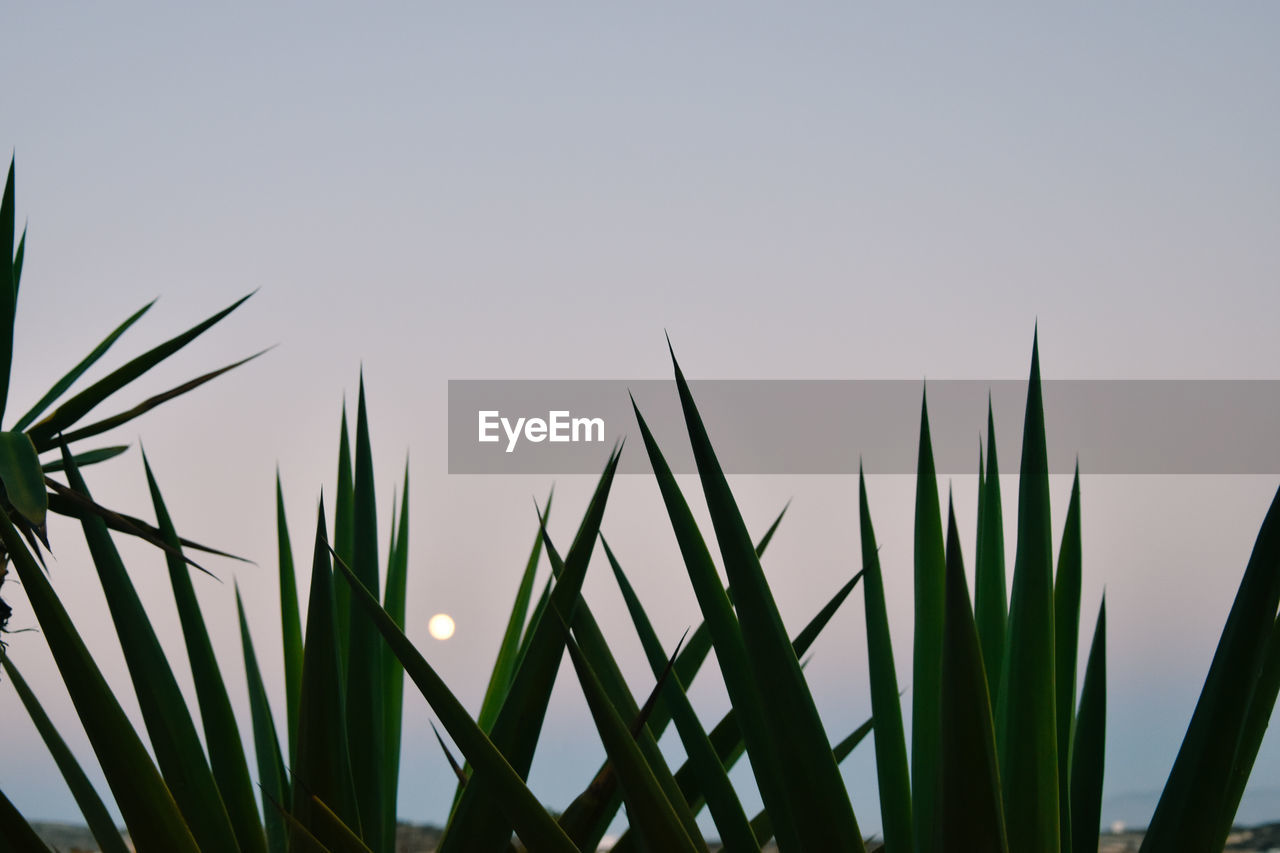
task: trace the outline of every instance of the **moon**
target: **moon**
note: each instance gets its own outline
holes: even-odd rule
[[[455,623],[450,615],[443,613],[439,613],[431,617],[428,624],[428,630],[431,636],[436,639],[442,641],[450,639],[453,635],[455,630]]]

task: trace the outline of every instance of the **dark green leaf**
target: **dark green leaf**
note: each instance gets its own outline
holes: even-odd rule
[[[283,812],[283,804],[290,801],[289,781],[277,732],[254,649],[239,590],[236,586],[236,599],[254,737],[255,751],[268,846],[272,853],[285,853],[288,839]]]
[[[99,517],[83,519],[82,528],[105,595],[144,720],[161,771],[191,831],[203,849],[235,851],[239,848],[229,815],[213,777],[198,734],[166,656],[105,525]],[[71,488],[89,498],[89,491],[63,444],[64,463]]]
[[[989,398],[986,468],[982,483],[980,525],[975,562],[975,618],[982,649],[992,704],[997,701],[1003,660],[1007,625],[1007,594],[1002,503],[993,414]]]
[[[1223,813],[1241,737],[1262,672],[1280,601],[1280,495],[1278,491],[1267,513],[1225,625],[1188,729],[1143,843],[1144,852],[1174,849],[1209,850],[1219,839],[1227,818]]]
[[[946,559],[946,605],[942,672],[940,781],[937,802],[939,825],[936,835],[943,851],[966,853],[1008,853],[989,691],[972,613],[953,507],[949,507]]]
[[[44,486],[44,474],[34,447],[26,434],[19,432],[0,432],[0,481],[3,485],[3,492],[12,506],[28,521],[35,526],[43,525],[48,507],[47,493]]]
[[[1072,814],[1069,758],[1074,720],[1082,568],[1081,545],[1079,469],[1077,464],[1063,536],[1060,546],[1054,592],[1055,622],[1055,653],[1057,709],[1059,796],[1061,847],[1063,851],[1072,851]]]
[[[1073,853],[1097,853],[1098,849],[1102,807],[1106,712],[1106,614],[1104,597],[1099,613],[1085,671],[1078,714],[1070,757],[1071,808]]]
[[[37,449],[42,450],[54,446],[56,435],[66,431],[100,403],[117,391],[129,384],[178,351],[233,311],[253,294],[248,294],[185,332],[139,356],[66,401],[28,431]]]
[[[189,569],[179,554],[166,554],[167,566],[188,654],[214,780],[223,799],[241,850],[245,853],[266,853],[266,841],[255,801],[255,791],[246,762],[244,745],[193,586]],[[147,458],[143,453],[144,466],[159,530],[171,548],[179,552],[180,544]]]
[[[938,849],[936,803],[939,754],[942,638],[945,607],[945,560],[943,534],[927,409],[927,400],[922,393],[922,402],[916,488],[914,531],[914,582],[915,600],[913,654],[911,767],[913,807],[918,849],[929,852]]]
[[[285,511],[280,474],[276,469],[276,521],[278,576],[280,596],[283,661],[285,684],[288,744],[291,763],[296,760],[298,737],[297,727],[301,690],[301,684],[304,655],[300,611],[297,592],[297,583],[292,549]]]
[[[368,590],[364,588],[352,570],[338,560],[338,569],[349,582],[353,601],[370,615],[390,647],[459,748],[477,770],[466,790],[482,779],[487,779],[495,793],[495,800],[528,848],[543,853],[576,853],[576,849],[546,810],[525,786],[521,777],[469,716],[461,704]]]
[[[47,579],[6,515],[0,512],[0,537],[21,581],[56,664],[91,743],[135,845],[145,849],[199,853],[199,849],[170,792],[95,663]]]
[[[44,396],[14,424],[14,431],[23,431],[64,393],[70,388],[72,384],[105,354],[115,342],[155,304],[156,300],[152,300],[129,317],[117,327],[84,358],[54,384]]]
[[[129,445],[115,445],[101,448],[72,455],[77,467],[82,468],[114,458],[129,450]],[[58,458],[41,464],[44,474],[48,474],[62,471],[64,467],[62,460]]]
[[[492,742],[522,780],[528,774],[558,669],[563,656],[564,640],[562,625],[550,614],[559,613],[571,620],[575,610],[616,470],[620,451],[615,450],[605,468],[564,562],[565,568],[551,592],[547,609],[531,628],[532,634],[490,735]],[[503,817],[500,794],[486,777],[477,772],[466,787],[439,846],[440,853],[503,851],[512,830],[508,819]],[[463,748],[457,734],[449,729],[456,743]]]
[[[59,769],[102,853],[128,853],[128,849],[106,807],[81,767],[16,668],[6,655],[0,655],[0,662]]]
[[[910,853],[914,850],[911,789],[898,683],[889,627],[883,580],[863,475],[860,469],[859,486],[862,562],[865,579],[864,595],[872,709],[876,724],[875,747],[885,853]]]
[[[315,538],[305,639],[298,727],[298,748],[293,767],[293,816],[326,846],[333,846],[331,835],[313,812],[312,796],[318,797],[331,807],[347,825],[361,829],[361,814],[358,809],[348,750],[348,722],[339,679],[332,577],[322,501],[319,508]],[[291,846],[297,833],[290,833]]]
[[[1060,848],[1054,630],[1053,576],[1047,454],[1037,345],[1034,344],[1025,418],[1019,488],[1018,534],[1006,650],[999,692],[997,735],[1008,842],[1011,850],[1056,853]]]
[[[352,776],[354,781],[363,837],[371,848],[381,853],[388,846],[383,837],[385,829],[382,813],[384,776],[385,720],[382,668],[383,646],[371,618],[363,609],[352,607],[349,624],[350,640],[346,687],[346,705]],[[364,586],[376,597],[379,593],[379,569],[375,488],[372,455],[364,388],[362,378],[359,390],[355,448],[354,491],[354,560],[351,567]]]

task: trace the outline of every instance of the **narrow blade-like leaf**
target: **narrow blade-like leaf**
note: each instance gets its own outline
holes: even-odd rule
[[[1071,812],[1073,853],[1098,853],[1102,805],[1106,712],[1106,611],[1104,598],[1100,608],[1084,675],[1078,714],[1070,756]]]
[[[1082,568],[1081,545],[1079,470],[1077,464],[1066,521],[1059,551],[1057,572],[1054,588],[1055,628],[1055,651],[1058,745],[1059,800],[1061,847],[1063,851],[1073,851],[1070,770],[1071,743],[1074,720]]]
[[[255,801],[255,793],[245,756],[245,749],[226,688],[193,587],[190,570],[180,555],[166,554],[171,585],[180,619],[190,664],[214,780],[223,799],[241,850],[245,853],[266,853],[266,841]],[[180,543],[145,453],[143,461],[158,528],[172,549],[180,551]]]
[[[403,711],[403,669],[389,648],[383,647],[381,651],[383,671],[382,677],[385,743],[383,752],[385,768],[383,786],[383,845],[394,845],[396,831]],[[398,522],[394,510],[392,519],[393,537],[389,550],[384,608],[400,628],[404,630],[406,617],[409,534],[409,468],[406,460]]]
[[[38,450],[54,446],[55,436],[67,430],[101,402],[175,353],[223,319],[247,300],[252,293],[241,298],[190,329],[137,357],[66,401],[27,431]]]
[[[940,706],[942,639],[945,604],[945,550],[926,400],[922,393],[914,521],[914,588],[915,598],[913,651],[911,768],[913,809],[918,850],[935,851],[940,843],[936,835],[938,824],[935,802],[939,773]]]
[[[1267,513],[1226,622],[1188,729],[1143,843],[1143,851],[1159,851],[1190,845],[1182,849],[1209,850],[1220,836],[1239,740],[1263,667],[1280,600],[1280,495],[1278,491]]]
[[[1037,344],[1033,345],[1019,480],[1018,536],[1005,658],[999,691],[997,734],[1008,843],[1011,850],[1056,853],[1060,848],[1054,632],[1053,576],[1047,455]]]
[[[106,807],[76,759],[32,692],[7,655],[0,654],[0,662],[59,769],[102,853],[128,853],[128,849]]]
[[[985,474],[982,478],[982,495],[978,546],[975,556],[975,619],[980,640],[993,708],[998,698],[1007,626],[1008,608],[1002,503],[993,414],[989,398],[987,444]]]
[[[16,432],[24,430],[64,393],[69,389],[71,385],[105,354],[114,343],[156,303],[154,299],[129,317],[115,329],[92,351],[54,384],[46,394],[26,413],[14,424],[13,428]]]
[[[168,661],[104,522],[99,517],[82,520],[82,527],[108,606],[160,770],[201,848],[232,851],[239,849],[230,816],[215,782],[195,726]],[[89,491],[63,444],[64,461],[70,488],[88,497]]]
[[[284,667],[288,745],[291,764],[296,759],[298,738],[297,729],[304,653],[294,560],[285,511],[280,473],[276,471],[276,521],[278,577],[280,599],[283,661]]]
[[[914,850],[911,789],[898,683],[889,627],[883,580],[869,508],[864,477],[860,469],[859,487],[862,564],[865,577],[864,598],[872,706],[876,729],[874,740],[885,853],[910,853]]]
[[[252,641],[238,585],[235,592],[253,731],[256,759],[267,840],[271,853],[285,853],[289,842],[283,813],[283,805],[291,800],[289,780],[279,739]]]
[[[312,797],[318,797],[331,807],[346,824],[360,831],[362,815],[358,808],[348,749],[348,723],[338,670],[333,589],[323,505],[321,500],[315,535],[305,641],[298,729],[298,748],[293,767],[293,815],[322,843],[331,847],[333,839],[313,813]]]
[[[939,819],[937,837],[941,850],[962,853],[1008,853],[990,699],[968,591],[953,507],[949,507],[946,559],[946,606],[942,672],[940,748],[940,780],[937,804]]]
[[[106,682],[47,579],[6,515],[0,512],[0,539],[9,555],[100,764],[135,845],[140,848],[198,853],[199,849],[170,792]]]
[[[673,671],[664,681],[661,696],[673,718],[702,793],[718,829],[722,844],[732,850],[754,850],[760,847],[751,831],[749,821],[724,768],[684,691],[684,685]],[[668,664],[662,645],[639,599],[609,546],[602,538],[602,544],[655,677],[661,677]]]
[[[476,770],[468,789],[482,779],[487,779],[495,792],[495,799],[528,849],[548,853],[578,853],[576,849],[551,816],[526,787],[521,777],[470,717],[462,705],[353,572],[339,560],[338,569],[350,584],[353,601],[368,613],[409,676],[437,715],[455,743]]]
[[[550,594],[547,608],[538,622],[531,627],[532,634],[501,709],[490,733],[491,740],[522,780],[528,774],[564,648],[563,628],[552,614],[559,613],[571,620],[576,607],[617,467],[620,450],[615,450],[605,468],[564,562],[564,569]],[[511,828],[502,810],[498,792],[487,778],[477,773],[467,785],[439,846],[440,853],[484,853],[503,850],[509,839]],[[456,733],[451,732],[460,748]]]

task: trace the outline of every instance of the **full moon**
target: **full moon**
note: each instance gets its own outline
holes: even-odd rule
[[[455,624],[453,619],[448,614],[440,613],[431,617],[428,624],[428,630],[431,636],[436,639],[442,641],[451,638],[455,630]]]

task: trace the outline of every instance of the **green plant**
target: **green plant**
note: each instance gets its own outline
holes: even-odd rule
[[[0,508],[39,558],[42,544],[46,549],[46,514],[50,511],[79,519],[98,517],[114,530],[137,536],[166,549],[157,529],[136,518],[108,510],[47,476],[64,469],[67,463],[61,456],[47,457],[76,442],[101,435],[247,362],[261,353],[209,372],[153,396],[131,408],[93,422],[83,423],[97,406],[134,383],[236,309],[248,295],[195,326],[136,357],[76,393],[66,396],[78,380],[108,352],[115,342],[154,305],[154,300],[132,314],[66,373],[0,435]],[[26,230],[19,237],[16,232],[15,163],[11,160],[0,202],[0,257],[6,259],[0,268],[0,422],[4,419],[9,395],[17,305],[25,254]],[[78,452],[73,458],[76,465],[82,467],[105,461],[127,451],[127,446],[114,445]],[[8,550],[0,550],[0,588],[8,572]],[[10,607],[0,598],[0,632],[11,617]],[[186,547],[218,553],[208,548],[183,540]]]
[[[862,567],[794,638],[782,622],[760,561],[783,515],[753,544],[678,363],[675,380],[728,588],[682,491],[638,408],[637,426],[704,621],[669,655],[600,529],[622,449],[613,450],[564,556],[547,533],[548,496],[478,715],[471,716],[404,633],[408,556],[408,474],[395,502],[386,561],[379,561],[377,511],[367,408],[361,382],[353,442],[342,419],[332,535],[322,500],[314,527],[305,629],[279,477],[276,486],[286,716],[283,739],[277,729],[242,604],[237,596],[261,801],[259,812],[244,745],[194,592],[189,562],[144,455],[155,526],[97,508],[79,469],[102,454],[77,458],[56,435],[85,415],[98,396],[131,380],[191,338],[180,336],[66,402],[21,437],[36,451],[48,442],[68,483],[49,487],[80,519],[138,698],[154,761],[40,568],[33,521],[16,499],[0,517],[0,533],[136,847],[142,851],[391,851],[394,842],[403,687],[406,672],[465,759],[459,763],[439,739],[459,788],[440,850],[505,853],[515,836],[534,851],[594,850],[624,803],[630,822],[616,850],[707,850],[695,817],[705,805],[729,850],[756,850],[773,837],[782,850],[862,850],[865,843],[838,765],[875,725],[885,851],[1096,851],[1105,724],[1105,609],[1100,610],[1078,703],[1075,694],[1081,575],[1080,488],[1076,478],[1054,573],[1038,348],[1033,349],[1020,475],[1012,597],[1007,602],[999,474],[991,414],[980,474],[975,592],[971,604],[954,512],[943,526],[926,411],[922,409],[915,521],[915,628],[910,765],[866,480],[859,481]],[[1147,837],[1146,850],[1221,850],[1280,687],[1280,493],[1266,517],[1185,739]],[[832,747],[818,715],[801,661],[858,582],[864,582],[873,718]],[[525,784],[562,658],[569,656],[608,758],[561,815],[551,814]],[[208,751],[109,533],[112,524],[155,540],[164,549]],[[646,699],[631,691],[581,590],[598,543],[614,575],[654,674]],[[125,849],[102,801],[6,654],[3,666],[105,851]],[[733,709],[708,731],[684,694],[713,649]],[[0,850],[43,848],[21,815],[0,795]],[[747,754],[765,807],[749,819],[727,774]],[[10,498],[35,477],[24,449],[2,474]],[[688,757],[680,768],[669,767],[656,741],[673,722]],[[544,554],[552,576],[535,599],[534,580]],[[118,417],[73,432],[94,435]]]

